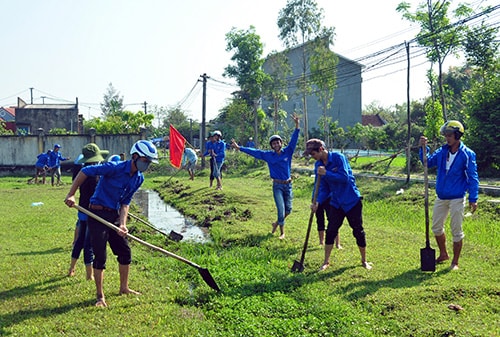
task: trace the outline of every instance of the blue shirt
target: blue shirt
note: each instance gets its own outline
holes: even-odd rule
[[[221,163],[224,162],[225,155],[226,145],[223,140],[216,141],[218,142],[213,143],[213,151],[215,155],[215,160],[217,163]]]
[[[196,153],[193,149],[189,148],[185,148],[182,160],[182,166],[186,165],[188,162],[191,163],[196,163],[198,159],[198,157]]]
[[[101,176],[94,193],[90,199],[90,203],[118,210],[123,205],[129,205],[134,194],[142,184],[144,180],[143,174],[139,171],[130,176],[131,166],[131,160],[119,162],[108,162],[98,165],[92,165],[84,167],[81,171],[90,177]]]
[[[255,147],[255,142],[251,141],[249,141],[246,143],[246,147],[256,148]]]
[[[463,198],[468,190],[469,196],[469,202],[477,202],[479,189],[479,180],[477,170],[476,157],[475,153],[461,142],[455,158],[452,163],[450,169],[446,172],[446,163],[450,149],[449,145],[445,144],[433,153],[429,154],[431,148],[427,147],[428,167],[437,167],[436,188],[437,196],[441,199],[445,200]],[[422,148],[419,149],[420,160],[423,160]]]
[[[48,166],[52,168],[56,167],[60,167],[60,162],[68,160],[67,158],[63,157],[61,153],[58,151],[52,151],[49,156],[49,164]]]
[[[37,161],[35,165],[36,167],[43,168],[44,166],[48,166],[49,162],[49,154],[45,153],[40,153],[37,157]]]
[[[204,154],[203,155],[204,157],[210,155],[212,155],[212,151],[214,147],[214,142],[209,141],[207,142],[206,143],[206,147],[205,145],[206,150]]]
[[[315,162],[315,174],[317,175],[318,166],[325,166],[326,174],[321,177],[317,201],[320,204],[325,201],[329,196],[330,200],[330,205],[338,209],[343,209],[346,213],[359,202],[361,195],[356,185],[354,175],[346,157],[342,154],[335,152],[328,152],[328,161],[326,165],[320,160]]]
[[[291,166],[293,154],[297,143],[300,130],[297,128],[293,133],[289,143],[286,147],[282,148],[280,154],[273,150],[263,150],[245,147],[240,147],[240,151],[250,155],[258,159],[263,160],[268,164],[270,175],[272,179],[283,180],[288,180],[291,176]]]

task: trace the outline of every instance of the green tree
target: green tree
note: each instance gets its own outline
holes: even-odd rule
[[[280,109],[281,102],[288,100],[287,93],[287,79],[292,73],[292,68],[285,53],[271,52],[266,58],[266,63],[268,67],[267,71],[269,75],[268,79],[264,84],[264,95],[273,102],[273,107],[266,110],[271,111],[274,128],[274,133],[277,133],[278,126],[286,116],[286,112]]]
[[[280,10],[277,23],[280,31],[279,37],[284,43],[287,48],[297,47],[299,44],[302,45],[301,52],[301,69],[302,73],[298,82],[299,93],[302,97],[303,112],[304,120],[304,139],[306,142],[309,138],[308,134],[309,130],[306,98],[311,89],[307,73],[309,69],[309,57],[312,51],[307,49],[315,47],[306,43],[314,40],[319,37],[324,37],[333,36],[333,28],[328,28],[322,27],[322,20],[324,17],[323,9],[319,8],[315,0],[287,0],[285,7]]]
[[[488,74],[485,82],[475,82],[470,91],[466,92],[465,97],[466,107],[469,118],[465,124],[465,133],[464,138],[466,143],[476,152],[478,168],[483,175],[497,177],[500,175],[500,142],[499,138],[500,130],[500,73],[497,71]]]
[[[231,64],[226,67],[223,76],[234,78],[237,82],[241,89],[239,96],[247,102],[247,104],[253,108],[254,134],[255,139],[258,143],[259,115],[258,107],[263,91],[263,85],[268,79],[268,75],[264,72],[262,68],[264,61],[262,56],[263,52],[263,45],[258,34],[257,36],[254,26],[250,26],[250,28],[246,30],[237,29],[233,27],[230,32],[226,34],[226,51],[234,53],[230,60],[236,64]]]
[[[147,129],[151,128],[154,116],[150,114],[145,114],[141,112],[122,111],[109,114],[103,118],[97,117],[84,122],[84,132],[88,132],[92,127],[100,134],[134,134],[141,133],[143,129]]]
[[[119,92],[115,89],[111,82],[109,84],[105,94],[103,96],[103,101],[101,104],[101,109],[105,117],[109,115],[115,114],[115,113],[123,111],[124,106],[123,105],[123,96],[120,96]]]
[[[6,128],[6,122],[4,120],[0,120],[0,135],[14,135],[13,131]]]
[[[482,26],[475,27],[467,31],[464,46],[467,62],[474,67],[481,75],[484,80],[489,72],[494,72],[499,67],[498,52],[500,44],[497,37],[499,29],[498,27],[492,27],[486,26],[483,21]]]
[[[311,79],[312,84],[316,86],[316,90],[315,93],[318,98],[319,105],[323,112],[323,118],[327,120],[327,110],[329,109],[334,98],[334,91],[336,87],[336,72],[338,61],[338,56],[329,49],[330,39],[318,39],[315,44],[315,47],[310,59]],[[328,127],[330,122],[326,121],[323,126],[327,138],[324,139],[328,147],[331,145]]]
[[[427,0],[418,5],[415,12],[410,11],[411,5],[407,2],[402,2],[398,5],[396,10],[401,13],[405,19],[419,24],[421,29],[417,36],[417,43],[426,49],[426,56],[432,64],[438,64],[438,85],[440,101],[444,120],[447,120],[447,109],[443,79],[443,64],[448,55],[457,53],[461,45],[462,38],[465,32],[465,25],[452,25],[449,15],[449,11],[451,0]],[[462,4],[457,7],[453,13],[456,19],[464,18],[472,12],[470,8]]]

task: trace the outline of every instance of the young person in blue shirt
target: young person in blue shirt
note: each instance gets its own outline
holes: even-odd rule
[[[441,263],[449,259],[446,247],[446,238],[443,224],[450,213],[450,223],[453,240],[453,257],[450,268],[452,270],[458,270],[458,263],[462,248],[464,235],[462,227],[467,190],[469,194],[469,205],[471,212],[475,212],[477,208],[479,181],[475,153],[465,145],[460,139],[464,133],[464,127],[459,121],[450,120],[441,127],[440,132],[446,139],[446,143],[430,155],[430,149],[427,145],[427,137],[420,136],[420,146],[426,146],[428,167],[437,167],[436,188],[437,197],[434,204],[432,219],[432,228],[440,253],[436,262]],[[420,158],[423,162],[423,151],[420,147]]]
[[[46,173],[49,168],[49,159],[50,153],[53,151],[49,150],[45,153],[40,153],[37,157],[37,161],[35,164],[35,171],[36,169],[34,183],[36,184],[38,183],[38,179],[41,175],[42,179],[42,184],[45,184],[46,180]]]
[[[209,132],[208,140],[205,145],[205,152],[203,153],[203,157],[210,155],[209,166],[210,164],[210,173],[209,180],[210,182],[209,187],[213,187],[213,180],[215,179],[214,174],[214,168],[215,162],[213,154],[213,148],[215,141],[213,132]]]
[[[104,219],[119,226],[119,233],[89,216],[88,221],[93,251],[95,256],[93,264],[97,298],[96,306],[107,306],[103,290],[103,273],[106,266],[106,246],[108,242],[119,263],[120,283],[119,294],[139,294],[138,292],[129,288],[128,279],[131,260],[131,250],[126,237],[128,232],[127,225],[127,220],[130,203],[134,194],[142,184],[144,180],[143,172],[147,170],[150,164],[158,162],[158,153],[156,148],[150,141],[140,140],[133,145],[130,151],[131,160],[119,162],[107,162],[99,165],[95,165],[82,168],[75,179],[65,200],[67,206],[72,207],[75,203],[75,193],[88,177],[100,177],[95,191],[90,199],[89,210]]]
[[[54,185],[54,176],[57,176],[57,185],[61,184],[60,178],[61,180],[61,170],[60,166],[62,161],[65,161],[71,159],[70,157],[64,158],[66,157],[63,157],[60,151],[61,145],[55,143],[54,147],[49,156],[49,165],[51,176],[51,183],[53,187]]]
[[[226,145],[222,138],[222,133],[217,130],[213,132],[214,137],[214,141],[212,151],[212,155],[214,159],[214,166],[213,173],[214,177],[217,182],[216,190],[222,190],[222,177],[221,170],[225,159],[225,155]]]
[[[320,271],[324,270],[330,266],[330,257],[333,247],[334,241],[338,234],[339,229],[342,225],[344,219],[346,217],[351,228],[360,252],[362,266],[367,269],[372,269],[371,263],[367,262],[366,257],[366,241],[362,217],[362,200],[361,195],[356,185],[353,173],[346,157],[342,154],[334,152],[328,152],[323,141],[316,139],[310,139],[306,144],[306,149],[303,155],[310,155],[316,160],[315,165],[315,174],[321,177],[316,203],[311,205],[311,210],[316,211],[319,204],[323,203],[327,198],[331,198],[327,210],[328,227],[326,231],[325,246],[325,255],[323,264],[320,268]]]
[[[86,276],[87,280],[93,280],[93,270],[92,265],[94,256],[90,240],[90,233],[88,227],[88,216],[82,212],[78,212],[77,231],[72,250],[70,267],[68,272],[68,276],[74,276],[76,264],[83,249],[84,262],[86,269]],[[75,162],[73,176],[73,181],[82,168],[92,165],[96,165],[105,161],[106,156],[110,153],[106,150],[100,150],[98,146],[93,143],[88,143],[82,149],[82,153]],[[98,177],[87,178],[79,187],[79,206],[88,209],[90,203],[90,199],[94,192],[98,181]]]
[[[252,137],[249,137],[249,138],[245,146],[246,147],[248,147],[255,148],[256,146],[255,142],[254,142]]]
[[[198,157],[194,149],[187,147],[184,149],[184,153],[182,159],[182,167],[184,167],[188,172],[190,176],[190,180],[194,180],[194,172],[198,158]]]
[[[297,143],[300,130],[299,127],[299,117],[294,113],[292,117],[295,124],[295,129],[288,145],[283,148],[283,143],[282,138],[278,135],[270,136],[269,143],[272,150],[263,150],[252,148],[239,146],[233,138],[232,142],[232,146],[236,149],[253,157],[265,161],[268,165],[270,176],[273,181],[273,195],[277,210],[277,221],[272,224],[272,233],[274,233],[279,225],[280,231],[280,239],[285,239],[285,233],[284,228],[285,222],[285,218],[291,213],[293,197],[291,173],[291,167],[292,159]]]

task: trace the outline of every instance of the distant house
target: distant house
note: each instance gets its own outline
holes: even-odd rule
[[[348,126],[353,126],[357,123],[361,123],[362,103],[361,87],[362,79],[361,74],[363,66],[361,64],[337,54],[338,62],[336,69],[337,74],[336,87],[334,91],[334,98],[330,107],[327,111],[327,116],[331,117],[332,121],[338,121],[339,126],[345,128]],[[300,114],[303,109],[302,95],[297,93],[297,85],[296,80],[300,78],[303,70],[302,61],[302,51],[305,45],[301,45],[284,51],[292,68],[292,73],[289,78],[287,98],[288,96],[288,101],[281,102],[281,109],[291,113],[295,111]],[[306,98],[309,132],[314,128],[319,129],[317,122],[323,114],[322,108],[319,103],[316,95],[310,94]],[[264,109],[273,105],[271,102],[264,100],[262,105]],[[263,66],[264,71],[269,73],[270,65],[266,62]],[[309,70],[307,66],[306,76],[310,75]]]
[[[0,120],[2,120],[6,123],[5,127],[7,130],[11,130],[15,133],[16,132],[15,115],[15,109],[10,107],[0,107]]]
[[[34,134],[38,129],[42,129],[46,132],[48,132],[52,129],[65,129],[68,131],[73,132],[82,133],[82,118],[79,114],[78,103],[78,98],[75,104],[28,104],[18,97],[18,105],[15,109],[16,122],[17,132],[25,134]]]
[[[384,125],[388,123],[382,118],[381,118],[379,114],[374,114],[376,115],[362,115],[362,121],[361,123],[363,126],[370,125],[377,127],[385,126]]]

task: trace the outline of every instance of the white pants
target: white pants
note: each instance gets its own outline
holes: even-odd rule
[[[436,199],[434,204],[432,220],[432,231],[436,237],[444,234],[444,224],[449,212],[450,216],[450,224],[453,237],[453,242],[459,242],[465,237],[462,228],[463,218],[463,214],[465,206],[465,197],[463,198],[444,200],[437,198]]]

